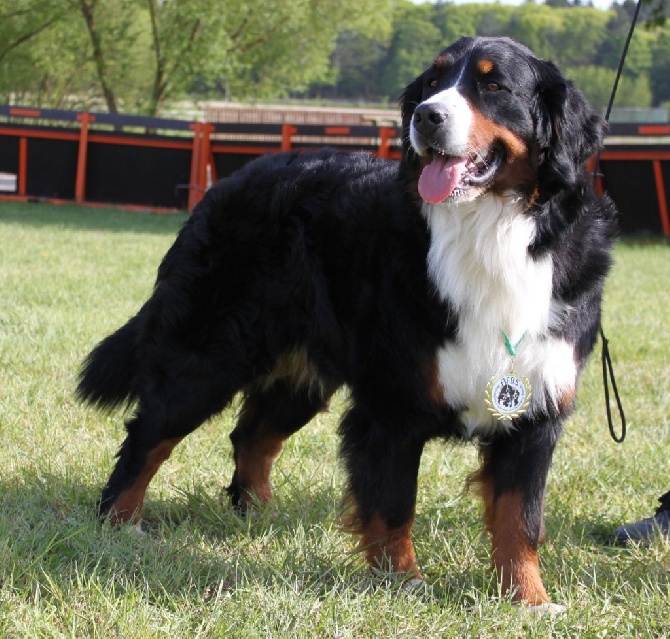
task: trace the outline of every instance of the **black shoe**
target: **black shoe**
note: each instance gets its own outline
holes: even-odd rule
[[[670,539],[670,491],[659,497],[660,506],[658,507],[654,516],[632,524],[621,526],[616,529],[614,543],[618,545],[624,545],[630,541],[640,543],[648,543],[658,534]]]

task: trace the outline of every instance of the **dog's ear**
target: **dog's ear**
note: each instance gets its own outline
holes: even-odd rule
[[[407,160],[412,154],[409,136],[409,129],[414,111],[422,99],[423,82],[424,78],[423,73],[409,84],[404,90],[401,95],[400,100],[402,123],[402,138],[403,158]]]
[[[564,78],[555,65],[549,62],[538,60],[538,87],[536,109],[536,124],[541,156],[540,170],[545,171],[553,178],[572,185],[583,172],[586,161],[595,154],[602,144],[604,129],[604,121],[593,109],[579,89],[570,81]]]

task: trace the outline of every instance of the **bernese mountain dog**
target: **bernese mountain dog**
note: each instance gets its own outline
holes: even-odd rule
[[[422,579],[411,539],[420,460],[425,443],[433,438],[474,440],[482,463],[471,479],[481,494],[497,578],[512,601],[539,606],[550,602],[539,572],[538,549],[544,538],[543,502],[548,471],[563,422],[573,409],[579,374],[597,338],[602,292],[615,236],[615,210],[609,198],[596,195],[585,164],[601,145],[604,125],[577,88],[551,63],[537,58],[527,48],[507,38],[467,37],[446,48],[402,94],[403,156],[400,162],[336,151],[288,152],[259,158],[211,188],[189,217],[160,265],[152,295],[133,318],[93,349],[82,366],[78,397],[105,410],[126,402],[134,406],[115,467],[99,499],[99,515],[115,522],[139,523],[147,486],[178,442],[242,393],[243,405],[231,437],[235,468],[228,491],[234,505],[243,511],[271,499],[271,467],[285,440],[325,407],[335,390],[346,384],[351,400],[340,421],[341,455],[347,475],[345,527],[354,533],[371,567],[384,566],[411,583]]]

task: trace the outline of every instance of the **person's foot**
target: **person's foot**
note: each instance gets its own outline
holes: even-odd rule
[[[618,545],[624,545],[629,541],[633,542],[644,543],[648,542],[656,535],[661,535],[666,537],[670,537],[670,490],[659,498],[660,505],[657,509],[655,515],[632,524],[621,526],[616,529],[614,543]]]

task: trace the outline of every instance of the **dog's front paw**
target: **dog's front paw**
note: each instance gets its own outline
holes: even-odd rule
[[[548,614],[551,615],[562,614],[567,611],[567,606],[550,602],[542,602],[544,603],[532,605],[521,603],[516,606],[516,610],[521,614],[527,613],[531,613],[539,615],[544,615]]]

